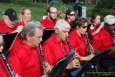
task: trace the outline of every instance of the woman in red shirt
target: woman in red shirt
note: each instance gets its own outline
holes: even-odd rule
[[[79,18],[77,21],[76,28],[71,31],[69,35],[69,39],[71,44],[72,44],[73,47],[76,51],[80,57],[80,59],[84,61],[85,60],[89,60],[95,55],[92,55],[92,54],[88,56],[87,48],[87,44],[85,34],[87,30],[88,24],[87,20],[83,18]]]
[[[92,20],[92,22],[94,26],[95,27],[90,29],[90,33],[92,37],[91,38],[91,43],[95,50],[98,51],[102,51],[106,50],[111,47],[112,47],[113,43],[113,41],[112,37],[106,28],[106,26],[102,27],[100,31],[98,33],[94,34],[93,33],[99,28],[101,24],[101,19],[102,21],[101,16],[102,15],[97,14],[95,15],[93,15]],[[105,44],[105,40],[106,38],[106,42]],[[104,24],[103,23],[103,25],[104,25]]]

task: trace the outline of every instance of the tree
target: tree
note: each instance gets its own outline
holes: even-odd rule
[[[11,2],[11,0],[0,0],[0,2]]]
[[[114,1],[115,0],[100,0],[97,4],[94,10],[93,9],[93,13],[97,12],[103,14],[104,15],[113,13],[112,12],[112,5]]]

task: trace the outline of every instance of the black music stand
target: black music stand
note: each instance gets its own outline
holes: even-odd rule
[[[48,29],[44,29],[43,35],[42,40],[43,38],[42,45],[51,35],[51,34],[55,32],[56,31],[52,28],[50,29],[49,27]]]
[[[96,54],[96,56],[89,61],[87,63],[82,66],[83,67],[77,70],[79,71],[75,77],[81,77],[83,73],[84,73],[90,69],[91,69],[92,64],[94,66],[102,59],[106,56],[110,54],[111,54],[112,50],[111,49],[107,49],[109,50],[106,50],[100,53]]]
[[[65,56],[58,61],[57,62],[54,66],[54,67],[50,73],[49,73],[48,77],[61,77],[63,71],[69,63],[74,56],[75,52],[74,50],[72,51],[66,56]]]

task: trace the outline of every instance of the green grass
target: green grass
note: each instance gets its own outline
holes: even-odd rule
[[[15,1],[17,2],[9,3],[0,3],[0,17],[2,17],[3,11],[8,8],[10,7],[11,8],[15,9],[18,14],[19,14],[21,8],[23,7],[27,7],[31,9],[32,11],[32,18],[35,20],[40,20],[45,13],[46,15],[46,11],[47,7],[45,3],[41,3],[35,4],[31,2],[23,1]]]
[[[36,4],[31,1],[33,0],[12,0],[12,2],[8,3],[0,3],[0,17],[1,19],[4,10],[10,7],[11,8],[15,9],[17,12],[18,15],[19,13],[21,8],[23,7],[27,7],[31,9],[32,11],[32,18],[33,20],[37,20],[37,21],[41,19],[42,19],[43,15],[46,15],[47,14],[46,10],[47,8],[47,4],[45,3],[36,3]],[[87,5],[87,15],[90,16],[91,16],[91,14],[95,11],[99,12],[98,9],[102,11],[100,12],[105,12],[103,13],[107,12],[108,13],[112,11],[109,9],[103,8],[102,10],[97,7],[99,5],[95,6],[97,5]],[[59,1],[57,1],[54,5],[60,8],[63,8],[65,11],[68,7],[69,8],[73,6],[73,4],[67,4],[67,5]]]
[[[18,15],[19,13],[21,8],[23,7],[27,7],[31,9],[32,11],[32,19],[34,20],[38,20],[42,19],[43,15],[46,15],[47,14],[46,10],[47,8],[47,4],[45,3],[33,3],[32,0],[31,1],[29,0],[18,0],[8,3],[0,3],[0,18],[1,18],[4,10],[10,7],[11,8],[15,9]],[[57,2],[56,1],[55,6],[60,7],[66,9],[70,7],[72,5],[68,5],[61,3]]]

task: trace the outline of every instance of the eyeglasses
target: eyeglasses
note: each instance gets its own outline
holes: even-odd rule
[[[82,26],[83,29],[86,29],[88,27],[86,26]]]
[[[50,12],[48,13],[56,14],[58,12]]]
[[[69,14],[69,16],[75,16],[75,14]]]

